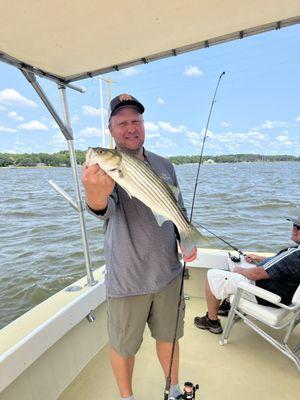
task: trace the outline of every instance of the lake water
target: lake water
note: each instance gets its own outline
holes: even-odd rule
[[[0,214],[0,328],[7,324],[59,290],[85,275],[85,269],[78,215],[52,188],[47,182],[52,179],[74,198],[71,168],[42,168],[6,169],[0,168]],[[272,163],[204,164],[201,169],[193,221],[203,225],[242,250],[273,252],[290,243],[290,224],[285,218],[289,215],[300,215],[300,197],[299,193],[300,175],[300,163],[292,162]],[[93,268],[97,268],[105,262],[102,249],[103,245],[102,223],[87,214],[86,219],[90,249]],[[197,166],[193,164],[176,166],[178,177],[186,206],[190,210]],[[229,247],[209,234],[210,240],[209,247],[225,249]]]

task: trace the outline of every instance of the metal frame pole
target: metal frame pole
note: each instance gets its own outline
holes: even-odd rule
[[[83,243],[83,248],[86,267],[87,276],[88,284],[91,286],[97,283],[94,279],[92,271],[91,264],[87,235],[84,214],[84,203],[81,197],[80,187],[78,173],[76,155],[74,145],[73,134],[70,120],[67,100],[66,93],[66,89],[64,86],[58,85],[60,92],[65,124],[68,130],[72,135],[72,139],[67,139],[67,142],[69,151],[75,189],[76,201],[79,212],[80,226]]]
[[[100,86],[100,97],[101,111],[100,109],[101,115],[101,121],[102,139],[102,147],[105,147],[105,135],[104,122],[104,118],[103,101],[103,94],[102,83],[102,79],[101,74],[99,78]]]
[[[81,232],[83,243],[83,248],[86,268],[88,285],[92,286],[98,282],[94,279],[92,271],[86,229],[84,215],[84,205],[81,196],[75,151],[73,141],[73,134],[70,121],[65,90],[64,86],[59,85],[59,89],[61,89],[61,97],[65,123],[63,122],[41,87],[38,82],[34,73],[26,70],[20,70],[32,86],[60,128],[67,141],[69,150],[75,189],[76,199],[76,204],[74,204],[79,214]]]

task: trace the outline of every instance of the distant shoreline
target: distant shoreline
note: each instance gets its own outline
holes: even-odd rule
[[[10,170],[17,169],[43,169],[50,168],[48,169],[55,168],[71,168],[71,166],[53,166],[47,165],[45,166],[5,166],[7,167],[0,166],[0,169],[6,169]],[[241,164],[245,163],[250,164],[261,163],[261,164],[265,163],[269,163],[269,164],[277,162],[297,162],[295,161],[271,161],[267,162],[255,161],[251,161],[247,162],[234,162],[236,163],[231,162],[227,162],[209,163],[202,163],[205,164],[211,165],[230,164]],[[178,165],[197,164],[195,163],[188,162],[184,163],[174,163],[172,164]],[[80,167],[83,166],[80,164],[76,164]]]
[[[45,153],[18,154],[0,153],[0,167],[12,168],[25,167],[36,167],[40,168],[51,167],[70,167],[69,151],[62,151],[60,152],[51,154]],[[300,162],[300,156],[282,155],[271,155],[249,154],[231,154],[229,155],[220,155],[216,156],[208,155],[203,156],[202,162],[207,164],[222,163],[268,162]],[[199,163],[199,155],[188,155],[186,156],[171,156],[167,158],[176,165],[182,164]],[[80,165],[85,161],[86,151],[76,150],[77,163]]]

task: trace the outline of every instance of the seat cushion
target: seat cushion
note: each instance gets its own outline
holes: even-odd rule
[[[256,303],[247,300],[243,298],[241,298],[239,303],[238,308],[241,312],[245,313],[253,317],[262,322],[275,326],[279,325],[283,320],[290,312],[281,308],[277,308],[266,306],[260,305]],[[231,304],[234,296],[231,296],[230,300]]]

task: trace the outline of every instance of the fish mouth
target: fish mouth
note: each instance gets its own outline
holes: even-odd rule
[[[86,164],[88,168],[91,162],[92,156],[94,152],[93,148],[91,147],[89,147],[86,154]]]

